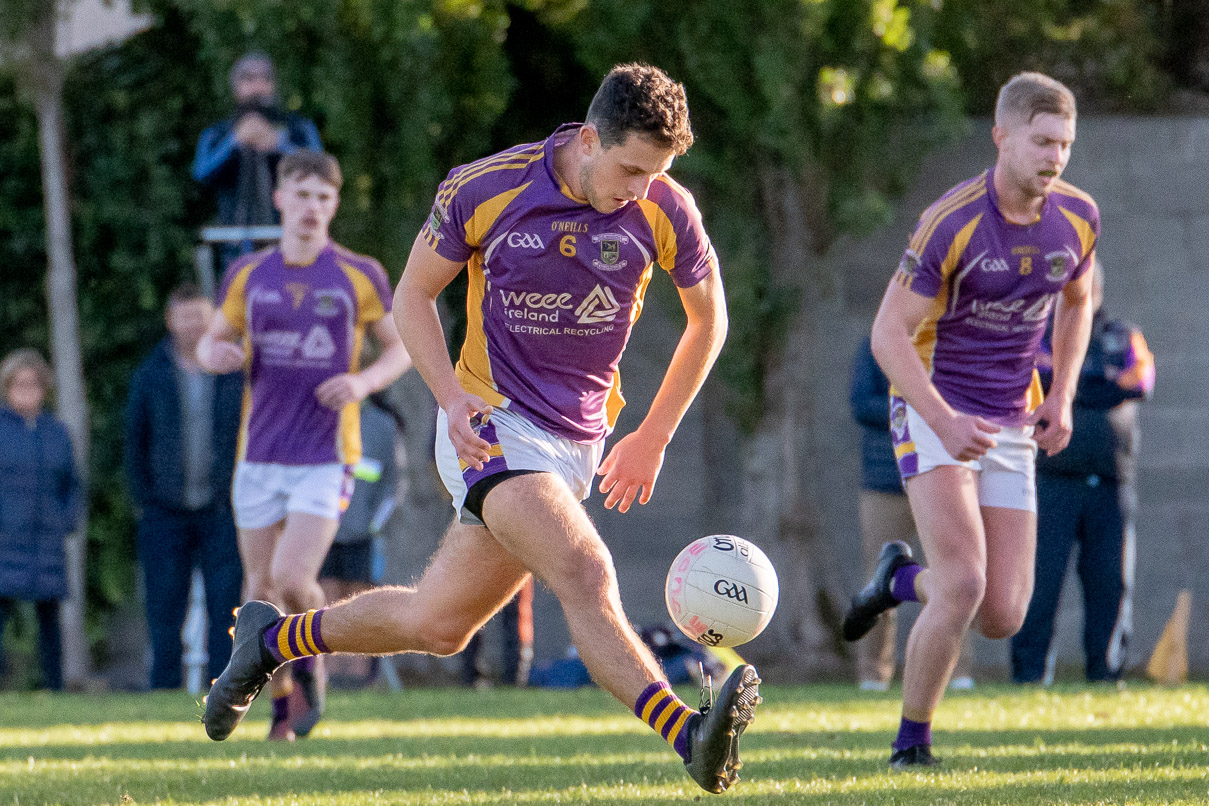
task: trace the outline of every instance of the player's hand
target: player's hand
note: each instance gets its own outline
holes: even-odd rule
[[[199,350],[197,357],[203,368],[211,373],[222,374],[238,371],[244,367],[246,356],[242,347],[236,343],[219,339],[215,339],[210,342],[208,351]]]
[[[480,398],[472,394],[463,392],[453,398],[444,402],[441,407],[446,413],[448,420],[448,435],[460,460],[476,470],[481,470],[490,459],[491,444],[480,437],[478,433],[482,426],[487,424],[493,408]]]
[[[599,489],[606,497],[604,505],[607,510],[617,506],[619,512],[627,513],[636,498],[644,506],[650,499],[664,460],[665,448],[663,443],[643,437],[637,431],[623,437],[614,445],[598,468],[597,474],[603,476]]]
[[[1033,438],[1036,442],[1039,450],[1043,450],[1051,456],[1063,450],[1069,443],[1073,429],[1073,417],[1071,405],[1056,395],[1050,395],[1031,413],[1027,422],[1035,427]]]
[[[316,388],[315,395],[321,404],[331,409],[338,410],[351,403],[355,403],[365,399],[372,391],[368,383],[359,374],[345,373],[328,378]]]
[[[970,461],[978,459],[997,444],[991,435],[1001,430],[999,426],[979,416],[958,413],[953,418],[936,430],[937,434],[946,450],[957,461]]]

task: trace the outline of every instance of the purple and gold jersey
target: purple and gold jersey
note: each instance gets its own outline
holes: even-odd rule
[[[1019,426],[1043,398],[1035,370],[1035,357],[1058,292],[1090,268],[1100,229],[1099,211],[1091,196],[1058,179],[1047,197],[1037,220],[1029,225],[1012,224],[999,212],[991,169],[951,189],[923,213],[896,273],[895,281],[935,302],[914,335],[914,344],[938,392],[956,411],[985,417],[1004,426]]]
[[[310,265],[287,265],[279,248],[267,249],[235,261],[225,275],[219,299],[222,314],[241,336],[248,357],[240,437],[240,459],[251,462],[303,465],[334,463],[355,464],[360,458],[359,404],[350,404],[339,411],[323,406],[315,396],[316,387],[333,376],[357,371],[366,327],[391,312],[392,295],[388,277],[378,262],[330,242]]]
[[[505,406],[549,432],[580,443],[593,443],[609,433],[623,404],[617,367],[657,262],[680,288],[692,287],[709,275],[718,262],[691,195],[664,173],[654,178],[646,199],[627,204],[607,215],[572,197],[553,171],[554,147],[572,137],[580,124],[567,124],[543,142],[522,145],[453,170],[440,187],[432,213],[420,235],[443,258],[468,264],[467,337],[455,370],[463,388],[495,406]]]

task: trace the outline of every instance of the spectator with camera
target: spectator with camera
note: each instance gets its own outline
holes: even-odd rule
[[[236,106],[233,116],[209,126],[200,137],[192,172],[195,179],[214,192],[217,203],[219,224],[231,226],[256,226],[277,224],[279,220],[272,199],[277,161],[284,155],[302,149],[323,150],[318,130],[311,120],[283,109],[278,99],[274,64],[268,55],[259,51],[251,51],[240,58],[231,69],[230,83]],[[234,257],[251,251],[251,242],[222,256],[224,265]]]

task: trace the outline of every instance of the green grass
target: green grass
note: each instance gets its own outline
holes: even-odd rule
[[[44,804],[333,804],[607,804],[631,806],[714,800],[689,782],[670,749],[607,696],[596,690],[567,692],[441,690],[331,694],[328,717],[310,739],[291,745],[265,743],[267,705],[258,702],[245,724],[224,744],[207,741],[199,720],[200,706],[183,694],[121,695],[0,694],[0,806]],[[945,761],[939,772],[890,775],[885,764],[898,717],[896,695],[859,695],[850,687],[764,687],[766,702],[744,740],[744,781],[716,802],[757,804],[1209,804],[1209,687],[1193,686],[1170,690],[1136,686],[1127,690],[1075,687],[1046,690],[983,686],[973,693],[949,694],[936,718],[936,749]]]

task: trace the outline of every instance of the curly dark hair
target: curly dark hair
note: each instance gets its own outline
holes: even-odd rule
[[[605,77],[588,109],[587,122],[595,126],[604,148],[620,145],[630,133],[636,133],[673,150],[676,155],[684,155],[694,141],[684,87],[658,68],[640,63],[616,65]]]

